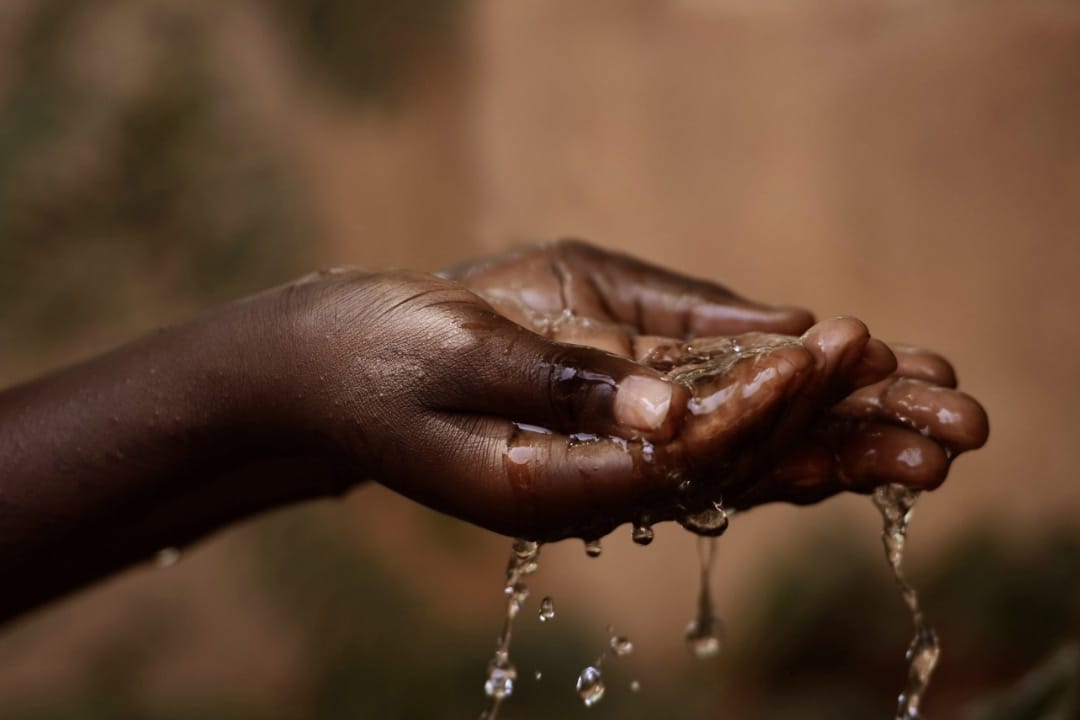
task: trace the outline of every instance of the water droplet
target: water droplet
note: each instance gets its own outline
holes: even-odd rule
[[[516,558],[520,560],[532,560],[537,556],[539,549],[539,543],[530,540],[516,539],[512,547],[513,553]]]
[[[632,539],[634,543],[643,546],[648,545],[654,540],[654,531],[650,524],[642,523],[634,523],[632,530]]]
[[[602,547],[600,539],[594,539],[585,542],[585,551],[588,556],[594,558],[599,557],[602,553]]]
[[[555,618],[555,612],[552,598],[547,596],[542,599],[539,611],[538,612],[538,619],[542,622],[546,622]]]
[[[166,568],[174,566],[180,561],[181,557],[180,550],[175,547],[166,547],[156,552],[153,558],[153,562],[156,567],[162,568]]]
[[[640,692],[641,686],[639,680],[634,680],[630,682],[629,688],[631,692],[636,693]]]
[[[580,445],[598,442],[600,440],[600,436],[592,433],[575,433],[570,435],[569,436],[568,447],[574,447]]]
[[[489,666],[488,675],[484,687],[486,695],[498,701],[502,700],[512,695],[517,674],[515,667],[508,662],[502,663],[494,662]]]
[[[692,654],[699,659],[705,659],[717,655],[721,648],[721,636],[722,626],[715,609],[711,593],[711,575],[715,557],[716,537],[699,537],[697,545],[700,569],[700,587],[698,599],[696,619],[688,624],[685,634],[687,645]]]
[[[577,694],[586,707],[591,707],[601,700],[606,690],[600,670],[593,666],[588,666],[581,673],[578,678],[576,685]]]
[[[695,620],[690,623],[687,627],[685,636],[688,648],[697,659],[706,659],[716,656],[721,650],[721,641],[710,623],[702,624]]]
[[[520,611],[528,596],[528,589],[525,584],[519,582],[512,585],[508,585],[504,590],[508,598],[507,610],[509,617],[514,618]]]
[[[699,535],[710,537],[716,537],[722,535],[728,527],[729,521],[727,512],[718,502],[714,502],[704,509],[698,512],[688,513],[679,516],[678,521],[686,529]]]
[[[538,681],[542,680],[542,672],[540,671],[535,671],[534,676],[534,680]]]
[[[634,647],[632,642],[625,636],[612,636],[610,639],[610,646],[613,653],[617,656],[626,656],[633,652]]]

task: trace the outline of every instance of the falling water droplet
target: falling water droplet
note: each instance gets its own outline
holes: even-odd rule
[[[581,673],[578,678],[576,685],[577,694],[586,707],[591,707],[601,700],[606,690],[602,677],[601,671],[597,668],[593,666],[587,666]]]
[[[507,610],[509,617],[513,618],[517,616],[528,597],[528,588],[524,583],[518,582],[504,587],[504,591],[508,598]]]
[[[632,642],[624,636],[613,636],[609,639],[611,650],[616,656],[626,656],[633,652],[634,647]]]
[[[637,680],[632,680],[628,688],[634,693],[638,693],[641,688],[640,682]]]
[[[716,537],[722,535],[727,529],[729,522],[728,513],[719,502],[714,502],[705,508],[697,512],[688,512],[679,516],[678,521],[686,529],[696,534],[709,537]]]
[[[156,567],[162,568],[166,568],[174,566],[180,561],[181,557],[180,550],[175,547],[166,547],[156,552],[153,558],[153,562]]]
[[[538,681],[542,680],[542,672],[540,671],[535,671],[534,676],[534,680]]]
[[[643,546],[649,545],[654,540],[654,532],[652,526],[643,522],[633,524],[632,533],[632,539],[634,543]]]
[[[489,666],[488,675],[484,686],[485,694],[498,702],[508,697],[513,693],[514,685],[517,675],[516,668],[505,659],[501,662],[493,661]]]
[[[714,606],[711,593],[711,576],[715,553],[716,537],[698,537],[698,550],[700,569],[700,588],[698,600],[697,617],[688,624],[685,634],[687,645],[692,654],[699,659],[711,658],[719,653],[722,643],[721,639],[722,625]]]
[[[721,642],[714,629],[708,624],[701,624],[695,620],[688,624],[685,636],[688,647],[693,655],[699,659],[706,659],[716,656],[721,648]]]
[[[902,570],[902,562],[907,530],[915,503],[919,496],[918,492],[897,484],[890,484],[875,488],[873,500],[883,519],[882,541],[886,556],[903,600],[912,617],[915,630],[915,635],[906,653],[906,658],[909,662],[908,676],[903,692],[899,695],[896,720],[917,720],[921,718],[920,705],[940,656],[940,646],[936,633],[926,620],[921,608],[916,590],[907,580]]]
[[[594,558],[599,557],[602,553],[602,547],[600,539],[594,539],[585,542],[585,551],[588,556]]]
[[[552,598],[547,596],[542,599],[539,611],[538,612],[538,619],[542,622],[546,622],[555,618],[555,612]]]

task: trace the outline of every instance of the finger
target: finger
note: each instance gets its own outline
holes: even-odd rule
[[[862,382],[886,372],[891,352],[881,344],[871,342],[869,331],[865,324],[852,317],[840,316],[820,322],[803,334],[801,341],[815,359],[815,375],[822,388],[822,397],[831,403],[847,395]]]
[[[599,536],[632,517],[635,509],[672,490],[663,479],[655,480],[640,470],[640,447],[608,438],[583,440],[556,433],[526,429],[501,418],[438,414],[426,424],[424,441],[405,456],[401,465],[386,474],[385,483],[406,495],[443,512],[507,535],[548,540],[571,536]]]
[[[782,501],[798,504],[812,504],[844,491],[867,493],[883,483],[898,483],[917,489],[935,489],[946,479],[950,460],[946,452],[938,443],[916,432],[886,424],[871,423],[842,426],[795,447],[770,474],[737,501],[746,507],[772,501]]]
[[[810,312],[800,308],[764,304],[746,299],[718,284],[672,272],[624,255],[607,252],[579,241],[563,241],[555,247],[557,261],[568,267],[585,267],[578,279],[593,288],[610,314],[617,320],[631,325],[640,333],[683,338],[736,334],[757,331],[799,335],[811,326],[815,320]]]
[[[852,381],[855,387],[861,387],[875,383],[886,378],[898,368],[898,358],[885,343],[875,338],[869,338],[855,367]]]
[[[987,414],[980,404],[970,396],[960,391],[909,378],[895,376],[882,382],[856,391],[834,406],[830,412],[833,416],[893,423],[911,429],[942,442],[952,451],[961,452],[978,448],[985,444],[989,431]]]
[[[752,352],[727,354],[678,365],[667,372],[669,377],[690,388],[692,396],[687,405],[689,414],[678,436],[686,453],[699,464],[702,460],[728,462],[732,454],[741,451],[763,452],[763,446],[775,440],[782,442],[803,414],[791,408],[800,406],[807,387],[816,382],[813,371],[813,357],[802,344],[787,339],[784,343],[763,346]]]
[[[692,459],[708,458],[716,464],[733,461],[735,456],[765,458],[794,444],[824,409],[849,392],[859,374],[866,374],[866,366],[878,365],[878,372],[888,372],[888,365],[872,351],[870,363],[863,360],[870,336],[862,322],[849,318],[836,318],[820,322],[800,339],[762,333],[750,333],[731,338],[709,338],[686,343],[655,345],[645,361],[667,371],[668,377],[691,388],[690,412],[678,437]],[[892,356],[885,348],[885,360]]]
[[[523,328],[479,305],[463,310],[471,316],[464,322],[483,335],[482,341],[470,343],[447,360],[448,377],[439,379],[438,400],[430,405],[439,409],[496,416],[568,433],[584,432],[632,438],[641,437],[656,441],[670,439],[681,421],[688,397],[687,389],[664,380],[658,372],[616,355],[592,348],[553,341]]]
[[[944,448],[932,439],[915,431],[886,424],[873,423],[842,434],[836,441],[838,479],[848,489],[867,492],[882,484],[897,483],[916,489],[934,489],[943,482],[948,472],[949,458]]]
[[[952,366],[945,358],[938,354],[915,346],[903,344],[890,344],[898,363],[896,373],[905,377],[922,380],[942,387],[955,388],[957,384],[955,372]]]
[[[819,443],[806,441],[792,450],[770,475],[761,481],[742,501],[754,505],[772,501],[782,501],[800,505],[817,503],[842,491],[845,487],[839,482],[834,453]]]

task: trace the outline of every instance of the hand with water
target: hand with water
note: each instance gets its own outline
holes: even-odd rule
[[[877,478],[932,486],[942,475],[897,474],[915,452],[956,451],[980,442],[977,434],[949,434],[970,427],[974,409],[950,388],[948,373],[913,350],[900,349],[899,360],[856,321],[836,318],[814,326],[807,311],[750,302],[717,285],[681,276],[580,243],[566,242],[529,248],[442,274],[332,271],[225,306],[70,368],[0,392],[0,497],[5,497],[0,535],[0,571],[10,580],[0,601],[1,619],[172,546],[183,545],[258,511],[314,497],[339,494],[371,477],[429,506],[499,532],[542,539],[601,534],[652,509],[672,517],[672,499],[687,480],[742,505],[851,488]],[[694,347],[667,363],[656,336],[677,337],[676,344],[710,335],[735,344],[692,372]],[[805,458],[823,449],[842,462],[799,474]],[[876,466],[866,458],[883,447],[892,453]]]
[[[310,277],[287,290],[292,326],[304,328],[305,365],[320,368],[319,379],[298,378],[305,427],[317,430],[355,464],[355,478],[371,477],[433,508],[507,534],[550,538],[628,519],[627,507],[641,502],[644,448],[664,449],[678,432],[690,396],[687,387],[630,358],[641,332],[688,332],[727,333],[759,328],[780,332],[800,332],[813,321],[807,311],[756,304],[715,285],[690,279],[580,243],[566,242],[528,248],[436,276],[402,272],[369,274],[344,270]]]
[[[677,512],[663,507],[689,501],[685,498],[672,500],[671,486],[695,485],[694,492],[741,508],[775,500],[810,503],[844,490],[867,492],[880,483],[897,482],[916,488],[934,488],[943,481],[951,458],[986,441],[986,414],[973,399],[955,390],[955,373],[941,356],[908,346],[888,346],[870,336],[865,325],[851,318],[830,319],[811,328],[813,317],[805,310],[752,303],[717,285],[664,271],[627,257],[610,254],[576,241],[527,248],[449,273],[489,301],[502,314],[546,337],[610,350],[665,372],[676,384],[689,388],[692,396],[676,437],[663,445],[629,446],[637,488],[608,481],[607,509],[648,514],[657,520]],[[603,438],[571,444],[569,454],[605,456]],[[562,497],[561,511],[585,502],[579,497]],[[594,502],[600,490],[590,489]]]
[[[870,337],[865,325],[851,318],[837,318],[820,323],[799,338],[754,333],[730,338],[704,338],[689,342],[655,339],[641,349],[639,359],[691,388],[690,413],[680,436],[688,455],[688,473],[715,489],[729,507],[748,507],[775,500],[808,504],[845,490],[868,493],[881,484],[898,483],[914,489],[934,489],[945,479],[950,463],[959,453],[982,446],[989,432],[985,411],[973,398],[956,390],[955,372],[940,355],[903,344],[890,346]],[[746,437],[734,463],[727,460],[738,437]]]

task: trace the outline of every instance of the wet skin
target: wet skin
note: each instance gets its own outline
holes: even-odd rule
[[[443,273],[328,271],[223,307],[74,367],[0,393],[0,571],[8,580],[0,597],[0,618],[9,618],[172,545],[182,545],[251,514],[295,501],[340,494],[370,478],[443,512],[506,534],[544,539],[600,534],[646,510],[663,520],[683,504],[717,494],[741,508],[779,499],[807,503],[842,490],[866,491],[884,481],[931,488],[943,481],[951,456],[985,442],[987,418],[977,403],[957,391],[949,363],[929,352],[884,346],[852,318],[817,323],[807,311],[750,302],[720,288],[573,241],[525,249]],[[690,479],[693,497],[677,490]]]
[[[871,336],[861,321],[837,317],[814,325],[809,311],[750,302],[719,286],[662,271],[630,258],[609,255],[582,243],[566,242],[520,251],[450,273],[510,319],[551,339],[605,349],[659,370],[690,396],[670,438],[647,445],[600,437],[583,442],[565,434],[512,433],[504,457],[509,487],[517,489],[515,502],[497,504],[506,522],[508,508],[521,507],[515,522],[534,529],[532,537],[600,536],[619,524],[645,515],[655,522],[722,498],[726,506],[744,509],[770,501],[813,503],[844,490],[867,492],[888,481],[931,490],[943,482],[953,457],[984,444],[988,433],[987,415],[977,401],[956,390],[955,371],[941,355],[908,345],[889,346]],[[640,437],[624,430],[620,438]]]

